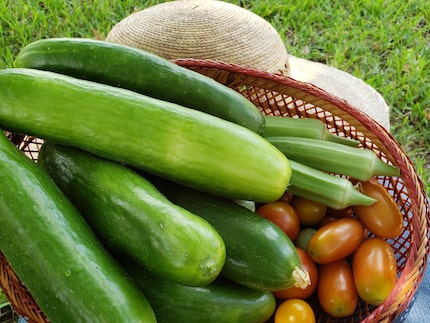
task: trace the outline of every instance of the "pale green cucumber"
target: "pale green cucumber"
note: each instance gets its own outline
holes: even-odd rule
[[[283,194],[291,176],[291,169],[287,158],[276,148],[262,137],[246,128],[202,112],[145,96],[132,91],[79,79],[47,71],[13,68],[0,71],[0,126],[8,130],[27,134],[50,140],[54,142],[77,147],[103,157],[135,167],[197,189],[233,199],[252,200],[258,202],[266,202],[276,200]]]

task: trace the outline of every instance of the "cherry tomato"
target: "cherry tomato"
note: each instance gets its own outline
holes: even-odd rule
[[[296,211],[300,219],[300,224],[307,226],[312,226],[318,224],[324,217],[326,213],[327,206],[323,204],[301,197],[296,196],[293,200],[292,205]]]
[[[315,263],[306,252],[300,248],[296,247],[297,252],[301,261],[302,267],[304,271],[308,272],[310,280],[310,285],[303,289],[298,287],[293,287],[273,292],[274,296],[280,299],[306,299],[312,295],[316,288],[318,279],[318,271],[317,267]]]
[[[326,216],[322,219],[323,220],[319,222],[318,227],[321,227],[329,223],[336,221],[338,218],[330,216]]]
[[[315,314],[312,308],[306,301],[299,299],[291,299],[283,302],[279,305],[275,312],[274,323],[315,323],[316,321]]]
[[[352,209],[357,218],[363,223],[365,227],[377,236],[384,238],[396,238],[402,232],[403,226],[403,217],[396,203],[393,198],[388,192],[386,188],[375,179],[370,180],[365,182],[361,182],[359,185],[360,191],[376,200],[376,202],[369,206],[353,206]]]
[[[366,240],[359,246],[354,254],[352,263],[355,285],[359,295],[366,303],[377,306],[383,303],[395,286],[397,279],[397,265],[393,249],[386,241],[378,237],[374,237]]]
[[[324,311],[331,316],[337,318],[349,316],[353,314],[357,306],[359,298],[355,286],[353,276],[352,269],[347,260],[344,259],[319,266],[319,274],[317,292],[319,304]]]
[[[351,218],[342,218],[327,224],[318,229],[314,235],[310,238],[308,248],[308,253],[315,262],[320,264],[324,264],[336,261],[346,257],[354,252],[363,240],[364,228],[362,224],[357,219]]]
[[[307,253],[309,241],[311,237],[315,234],[316,230],[317,229],[311,228],[305,228],[301,230],[300,231],[297,237],[294,242],[296,246],[306,251]]]
[[[292,206],[288,203],[279,199],[278,201],[267,203],[259,207],[255,212],[276,224],[279,227],[287,234],[292,241],[294,241],[298,235],[300,230],[300,223],[299,218],[296,212]]]
[[[326,215],[332,217],[341,218],[348,217],[352,217],[353,213],[352,209],[351,207],[347,207],[343,209],[335,209],[328,207],[327,206],[327,210]]]
[[[282,197],[278,199],[281,200],[282,200],[288,203],[291,203],[294,197],[294,196],[291,192],[287,192],[287,191],[281,196]]]

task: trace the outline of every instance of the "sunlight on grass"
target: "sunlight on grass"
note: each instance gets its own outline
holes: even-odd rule
[[[324,63],[348,72],[362,79],[371,85],[383,95],[391,109],[392,133],[411,158],[426,186],[426,192],[430,193],[430,102],[429,95],[430,47],[429,43],[430,31],[430,7],[425,0],[402,1],[398,0],[391,1],[379,0],[337,1],[309,0],[282,2],[276,1],[230,0],[230,2],[248,9],[268,20],[278,31],[285,42],[288,52],[297,56]],[[133,12],[166,1],[150,1],[138,2],[130,0],[116,1],[87,1],[73,0],[67,1],[47,0],[43,1],[8,0],[0,2],[0,49],[0,68],[13,66],[13,61],[22,46],[37,39],[52,37],[77,37],[104,38],[114,24]]]

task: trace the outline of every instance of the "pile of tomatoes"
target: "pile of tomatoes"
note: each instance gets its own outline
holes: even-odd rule
[[[316,299],[321,309],[332,317],[340,318],[352,315],[356,309],[360,299],[371,305],[378,306],[386,300],[397,282],[397,266],[394,250],[386,239],[393,239],[400,235],[403,229],[403,217],[392,197],[378,181],[372,179],[366,182],[357,183],[362,191],[377,201],[369,207],[350,207],[340,210],[331,209],[322,204],[286,193],[279,201],[258,206],[256,212],[279,226],[294,242],[304,270],[309,273],[310,283],[305,289],[294,287],[274,292],[275,296],[280,302],[274,317],[275,323],[315,322],[315,312],[311,305],[310,299]]]

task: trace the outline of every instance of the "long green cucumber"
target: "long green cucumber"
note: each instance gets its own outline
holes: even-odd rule
[[[53,142],[74,146],[112,160],[124,163],[201,190],[237,199],[260,201],[268,201],[275,200],[283,194],[291,176],[291,169],[287,158],[269,142],[257,134],[243,127],[202,112],[145,96],[132,91],[45,71],[13,68],[0,71],[0,126],[4,129],[36,136]]]
[[[148,178],[172,202],[202,217],[212,224],[222,237],[226,246],[226,260],[221,275],[244,286],[259,290],[277,290],[291,287],[295,285],[307,286],[306,273],[301,272],[301,264],[294,245],[287,235],[277,226],[268,220],[228,199],[221,198],[181,186],[174,183],[156,178]]]
[[[15,60],[15,67],[42,69],[128,89],[156,98],[172,102],[209,113],[246,127],[261,135],[264,128],[264,119],[261,112],[247,99],[235,91],[219,83],[208,77],[175,64],[163,58],[145,51],[131,47],[99,40],[76,38],[53,38],[39,40],[29,44],[22,49]]]
[[[194,286],[206,285],[216,278],[224,265],[225,257],[225,245],[219,234],[208,222],[186,210],[173,204],[148,181],[129,168],[75,148],[45,143],[40,150],[38,161],[64,193],[74,204],[110,252],[115,256],[129,257],[152,272],[162,277],[185,285]]]
[[[273,313],[276,307],[275,298],[271,292],[254,290],[224,279],[218,279],[212,283],[204,287],[194,287],[184,286],[158,277],[144,270],[138,266],[121,262],[123,266],[132,278],[137,286],[141,287],[153,309],[159,323],[172,323],[176,322],[199,323],[203,322],[208,323],[262,323],[267,321]]]
[[[28,289],[42,310],[52,322],[116,322],[156,322],[151,308],[141,291],[127,278],[125,273],[107,252],[78,212],[57,187],[47,174],[9,142],[0,129],[0,248],[21,281]]]

